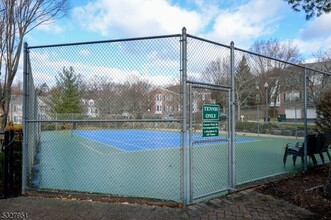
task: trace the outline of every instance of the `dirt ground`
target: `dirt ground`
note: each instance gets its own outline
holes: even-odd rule
[[[329,165],[324,165],[312,168],[311,168],[305,173],[296,174],[286,178],[261,185],[255,188],[255,190],[261,193],[269,195],[284,200],[308,210],[319,215],[321,219],[331,219],[331,199],[326,199],[323,195],[323,191],[326,181],[328,173]]]

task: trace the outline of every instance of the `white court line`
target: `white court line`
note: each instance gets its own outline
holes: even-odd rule
[[[264,139],[258,139],[260,140],[251,141],[253,142],[266,141],[274,141],[274,139],[268,139],[262,140]]]
[[[270,141],[274,141],[274,139],[263,139],[265,140],[261,139],[257,139],[259,140],[254,139],[254,140],[240,141],[239,142],[235,141],[237,143],[235,144],[246,143],[250,143],[251,142],[252,143],[257,142]]]
[[[90,141],[96,142],[101,144],[105,146],[113,148],[117,150],[123,151],[122,149],[115,147],[109,144],[107,144],[103,142],[95,140],[93,138],[82,136],[84,135],[77,134],[73,134],[80,137],[81,137]],[[83,142],[82,144],[84,145]]]
[[[104,139],[104,140],[117,143],[124,144],[138,148],[139,149],[147,150],[151,149],[149,148],[138,146],[134,144],[130,144],[129,142],[117,140],[118,139],[112,139],[107,137],[103,137]],[[109,146],[116,149],[127,152],[131,152],[128,150],[124,150],[124,149],[120,147],[116,147],[112,145],[104,143],[105,142],[94,140],[93,138],[82,136],[84,135],[77,134],[75,134],[80,136],[82,137],[90,140],[93,141],[103,144],[107,146]],[[133,139],[136,140],[146,140],[144,139]]]
[[[78,142],[87,148],[93,151],[102,155],[104,155],[104,153],[100,152],[101,151],[95,150],[96,149],[92,148],[88,145],[83,143],[84,142]]]
[[[124,144],[135,147],[141,149],[151,149],[149,148],[138,146],[135,144],[130,144],[129,142],[121,141],[116,139],[106,138],[108,137],[104,138],[109,141],[118,143],[123,144]],[[133,139],[135,140],[139,140],[137,141],[142,140],[146,140],[144,139]],[[125,151],[127,151],[123,149],[119,147],[121,150]]]

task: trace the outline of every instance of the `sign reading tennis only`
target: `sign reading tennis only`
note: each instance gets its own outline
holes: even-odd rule
[[[202,109],[202,120],[205,121],[209,120],[212,121],[218,121],[219,119],[219,113],[220,109],[219,105],[207,104],[203,104]]]
[[[203,104],[202,109],[202,117],[203,123],[202,136],[204,137],[208,137],[219,136],[219,121],[218,123],[219,117],[219,113],[220,109],[219,105],[207,104]]]

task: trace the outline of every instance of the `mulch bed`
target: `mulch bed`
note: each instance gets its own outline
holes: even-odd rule
[[[284,200],[301,207],[306,209],[318,215],[322,219],[331,219],[331,199],[324,198],[323,192],[326,181],[328,174],[329,165],[324,165],[322,166],[312,168],[306,172],[298,174],[279,180],[267,183],[259,186],[254,189],[261,193],[273,196],[273,197]]]

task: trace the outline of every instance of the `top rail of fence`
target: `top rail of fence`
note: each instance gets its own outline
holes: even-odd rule
[[[165,35],[155,36],[143,37],[129,38],[115,39],[111,40],[95,41],[79,42],[73,43],[55,44],[46,45],[34,46],[29,46],[26,48],[30,49],[33,49],[51,47],[56,47],[75,46],[79,45],[96,44],[111,43],[116,42],[133,41],[144,40],[155,39],[166,38],[181,37],[181,35],[179,34],[174,34],[172,35]]]
[[[57,47],[74,46],[78,45],[95,44],[109,43],[118,42],[130,41],[145,40],[163,38],[180,37],[183,35],[179,34],[171,34],[169,35],[150,36],[146,37],[126,38],[109,40],[97,41],[78,42],[74,43],[54,44],[46,45],[32,46],[28,46],[27,49],[33,49],[51,47]],[[305,69],[311,71],[312,71],[330,76],[331,76],[331,73],[329,72],[322,71],[307,67],[305,64],[299,64],[293,63],[275,58],[260,54],[250,51],[235,47],[234,48],[235,50],[261,57],[268,59],[270,59],[290,65]],[[199,40],[214,44],[220,46],[230,49],[231,47],[228,45],[223,44],[203,38],[188,34],[187,35],[188,37]]]
[[[188,37],[198,40],[213,44],[224,47],[230,49],[230,46],[228,45],[223,44],[213,41],[203,38],[188,34],[187,35]]]
[[[54,123],[59,122],[76,123],[105,123],[124,122],[182,122],[182,119],[98,119],[100,120],[93,119],[89,120],[83,119],[61,119],[57,120],[26,120],[26,122],[31,123]]]
[[[246,53],[264,58],[269,59],[280,62],[290,65],[305,69],[323,74],[331,76],[331,73],[318,70],[311,68],[305,66],[305,64],[297,64],[289,62],[275,58],[260,54],[250,51],[235,47],[234,46],[234,50],[240,51]],[[195,39],[210,43],[220,46],[230,49],[231,47],[228,45],[223,44],[213,41],[199,37],[193,35],[187,34],[187,36]]]
[[[235,47],[234,48],[235,50],[240,51],[246,53],[264,58],[273,60],[278,62],[282,62],[282,63],[294,66],[308,70],[313,71],[318,73],[323,74],[330,76],[331,76],[331,74],[330,72],[326,72],[318,70],[311,68],[305,66],[305,64],[297,64],[282,60],[275,58],[260,54],[250,51],[242,49]]]

